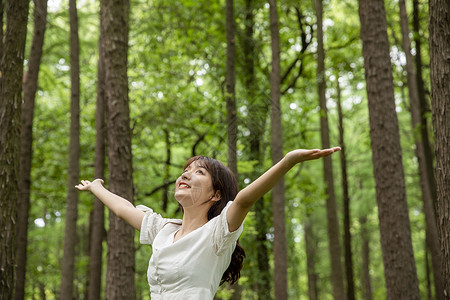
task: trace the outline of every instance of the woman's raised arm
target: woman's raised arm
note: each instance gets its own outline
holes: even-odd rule
[[[279,180],[293,167],[297,164],[304,161],[318,159],[330,155],[335,152],[341,150],[340,146],[324,150],[316,149],[310,150],[298,149],[287,153],[285,157],[262,175],[238,193],[233,203],[229,208],[227,214],[228,225],[230,231],[236,230],[241,224],[255,202],[272,189]]]
[[[119,217],[127,222],[136,229],[140,230],[142,221],[145,215],[145,213],[134,207],[132,203],[125,199],[111,192],[104,187],[102,179],[96,179],[92,182],[82,179],[81,183],[75,186],[78,189],[82,191],[89,191],[95,195],[99,200]]]

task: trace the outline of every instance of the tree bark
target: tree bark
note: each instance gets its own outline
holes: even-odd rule
[[[368,100],[370,125],[376,193],[378,208],[380,233],[386,283],[387,299],[420,299],[417,275],[413,252],[403,170],[398,122],[395,107],[394,91],[385,11],[383,0],[359,0],[359,12],[361,24],[361,33]]]
[[[421,134],[424,132],[421,128],[423,115],[422,117],[420,106],[417,79],[414,68],[414,61],[411,50],[409,35],[409,28],[405,0],[400,0],[399,3],[401,24],[402,36],[402,45],[406,58],[407,82],[409,94],[411,115],[412,126],[416,149],[416,155],[418,159],[421,190],[425,216],[427,241],[431,253],[432,267],[434,279],[436,295],[436,300],[443,300],[443,285],[441,273],[441,257],[439,240],[434,207],[433,203],[436,201],[433,198],[432,187],[430,183],[433,179],[427,177],[429,176],[425,149],[428,137]]]
[[[272,163],[275,164],[283,158],[283,144],[282,131],[281,108],[280,100],[281,94],[280,87],[281,83],[280,62],[280,45],[277,4],[275,0],[269,0],[269,9],[271,40],[272,60],[270,77],[271,117],[271,141],[272,147],[271,151],[272,159]],[[274,229],[274,277],[275,299],[280,300],[288,299],[287,286],[287,248],[285,224],[285,195],[284,178],[274,186],[272,193]]]
[[[235,91],[235,66],[236,56],[235,33],[234,4],[234,0],[226,0],[225,7],[226,40],[227,44],[226,51],[226,88],[225,95],[227,114],[227,165],[236,177],[238,179],[237,156],[237,137],[238,131],[237,124],[238,120],[237,113]],[[232,293],[231,300],[236,300],[241,299],[241,294],[242,290],[239,286],[239,282],[236,282],[232,288],[228,283],[227,287]]]
[[[312,220],[311,216],[307,216],[304,225],[305,236],[306,258],[307,264],[308,286],[308,294],[309,300],[315,300],[319,299],[319,297],[317,285],[317,281],[318,277],[317,275],[315,266],[316,262],[316,241],[313,230],[312,225]]]
[[[78,19],[77,14],[76,0],[69,0],[70,29],[70,50],[71,72],[71,106],[70,111],[71,113],[70,124],[69,163],[67,181],[67,193],[66,214],[64,251],[62,263],[62,271],[60,291],[60,298],[71,300],[74,294],[74,270],[76,253],[75,249],[78,242],[77,229],[76,225],[78,216],[78,192],[75,187],[79,180],[80,137],[80,123],[79,119],[80,109],[79,100],[80,96],[79,61]]]
[[[105,236],[104,219],[104,206],[102,202],[96,198],[94,204],[91,226],[90,248],[89,283],[88,299],[93,300],[100,299],[101,291],[103,241]],[[100,29],[99,48],[99,52],[97,82],[96,122],[96,134],[95,157],[94,163],[95,171],[95,178],[104,178],[105,174],[105,166],[106,148],[105,140],[106,130],[105,117],[106,112],[105,89],[105,74],[104,63],[103,40],[102,33]],[[100,12],[100,24],[102,24],[102,12]]]
[[[362,269],[361,280],[363,299],[366,300],[373,300],[372,294],[372,290],[370,276],[370,240],[367,228],[367,218],[364,216],[360,217],[359,221],[361,228],[362,253]]]
[[[336,300],[345,298],[344,281],[341,258],[340,234],[334,188],[333,169],[331,157],[325,157],[323,160],[323,173],[326,186],[325,197],[326,197],[327,225],[329,244],[329,250],[331,266],[331,279],[333,290],[333,295]],[[322,0],[315,0],[315,7],[317,19],[317,39],[318,43],[317,48],[318,55],[317,56],[317,79],[320,110],[320,125],[322,148],[330,148],[328,116],[325,93],[326,88],[325,79],[325,56],[323,42],[323,36],[322,21],[323,9]]]
[[[243,72],[245,91],[245,96],[248,101],[248,117],[246,123],[249,133],[249,160],[258,162],[252,175],[252,180],[256,179],[260,173],[262,166],[263,157],[261,147],[268,110],[268,106],[262,103],[261,97],[256,93],[257,85],[255,71],[255,57],[254,24],[254,1],[250,0],[246,0],[245,5],[245,14],[244,23],[245,29],[243,34],[242,43],[243,58],[244,62]],[[254,240],[256,252],[256,265],[257,271],[255,281],[254,279],[258,299],[265,300],[271,295],[272,277],[270,272],[269,257],[267,246],[267,240],[268,226],[267,221],[269,217],[263,197],[255,203],[254,209],[256,222]]]
[[[226,0],[226,39],[227,43],[226,54],[226,89],[225,94],[227,113],[227,141],[228,149],[227,153],[228,157],[228,166],[237,177],[237,117],[235,91],[235,62],[236,58],[235,35],[234,6],[233,0]]]
[[[445,299],[450,299],[450,220],[449,216],[450,206],[450,155],[448,148],[450,137],[450,109],[449,105],[450,93],[450,23],[450,2],[443,0],[429,0],[429,31],[431,95],[435,143],[437,196],[437,222],[440,236],[442,260],[442,271],[444,286],[444,291]]]
[[[29,0],[7,0],[6,5],[6,30],[3,40],[2,55],[0,63],[0,167],[0,299],[12,299],[14,290],[15,264],[15,242],[17,218],[17,203],[19,199],[19,179],[21,124],[23,67],[29,5]]]
[[[107,116],[107,137],[109,168],[109,189],[114,193],[132,202],[133,198],[131,135],[128,92],[127,61],[129,17],[129,0],[114,1],[110,0],[102,0],[103,23],[101,28],[104,40],[105,70],[105,86],[108,115]],[[106,280],[106,299],[135,299],[136,294],[135,290],[134,275],[135,266],[134,229],[122,220],[110,212],[109,217],[108,248],[108,258]]]
[[[354,300],[355,298],[354,282],[353,267],[352,257],[351,236],[350,225],[351,221],[350,208],[350,199],[348,189],[347,168],[346,149],[344,139],[344,135],[343,116],[341,104],[341,92],[339,80],[339,76],[337,82],[337,102],[339,125],[339,144],[341,148],[340,155],[342,179],[343,198],[344,208],[344,238],[345,260],[345,265],[347,288],[347,300]]]
[[[17,215],[16,242],[16,274],[15,297],[16,300],[24,299],[26,274],[28,221],[30,202],[31,169],[32,157],[32,145],[33,137],[32,130],[34,111],[35,97],[37,89],[39,70],[41,61],[44,38],[46,28],[47,4],[47,0],[36,0],[34,11],[34,30],[28,65],[28,71],[25,76],[25,80],[23,84],[22,124],[21,143],[19,191],[19,198]]]

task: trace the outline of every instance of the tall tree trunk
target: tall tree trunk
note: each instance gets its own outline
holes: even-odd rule
[[[441,273],[441,257],[438,231],[435,217],[434,202],[431,183],[433,179],[427,177],[432,175],[428,173],[428,169],[425,149],[428,136],[422,136],[423,130],[421,129],[423,116],[422,116],[420,107],[417,80],[414,68],[414,61],[411,50],[409,35],[409,28],[405,0],[400,0],[399,3],[401,24],[402,36],[402,45],[406,58],[407,82],[409,94],[412,126],[416,147],[416,155],[418,159],[420,180],[426,225],[426,231],[428,246],[431,252],[432,266],[437,300],[444,300],[443,289],[443,285]]]
[[[167,210],[168,203],[169,197],[170,173],[171,157],[171,147],[170,136],[170,132],[168,129],[164,129],[165,140],[166,148],[166,159],[164,169],[164,184],[162,200],[162,209],[165,213]]]
[[[333,295],[336,300],[345,298],[344,281],[341,259],[341,252],[339,226],[334,188],[333,171],[331,156],[323,158],[323,173],[326,186],[326,194],[327,224],[329,244],[329,250],[331,266],[331,279],[333,290]],[[323,9],[322,0],[315,0],[315,7],[317,19],[317,64],[317,77],[320,112],[320,125],[322,148],[330,148],[329,130],[326,101],[325,66],[324,67],[325,57],[323,42],[323,32],[322,23]]]
[[[27,245],[28,221],[30,201],[31,170],[32,154],[32,143],[33,139],[32,130],[36,90],[37,90],[39,70],[40,66],[46,26],[47,4],[47,0],[36,0],[34,11],[34,30],[32,43],[28,65],[28,70],[23,87],[22,122],[21,145],[19,192],[19,198],[17,215],[16,242],[16,258],[17,262],[16,271],[15,300],[24,299],[25,287],[25,281],[27,254]]]
[[[234,6],[234,0],[226,0],[225,10],[226,36],[227,45],[226,52],[226,87],[225,94],[227,113],[227,165],[238,179],[237,156],[237,137],[238,131],[237,124],[238,120],[237,115],[237,108],[235,94],[235,66],[236,56],[235,33]],[[232,300],[236,300],[241,299],[241,293],[242,291],[239,286],[239,282],[236,282],[233,288],[229,285],[226,287],[232,291]]]
[[[433,152],[430,143],[427,115],[431,110],[426,99],[425,84],[424,86],[422,71],[421,46],[421,40],[419,32],[420,30],[418,0],[413,0],[413,23],[416,54],[415,59],[417,85],[421,118],[421,124],[420,128],[423,146],[425,153],[427,177],[428,179],[434,205],[435,206],[437,197],[436,192],[436,182],[433,161]]]
[[[308,286],[308,294],[309,300],[315,300],[319,299],[319,297],[317,285],[317,281],[318,277],[316,271],[315,265],[316,261],[316,241],[313,230],[312,225],[312,219],[310,215],[306,217],[304,225],[305,236],[306,258],[307,264]]]
[[[3,34],[4,25],[3,21],[4,17],[4,7],[5,5],[4,0],[0,0],[0,61],[3,56],[3,50],[4,46],[3,44],[3,40],[4,32]]]
[[[364,300],[373,300],[372,294],[372,290],[370,276],[370,250],[369,241],[370,241],[367,229],[367,218],[364,216],[359,218],[359,221],[361,229],[362,254],[362,269],[361,276],[362,294]]]
[[[420,299],[417,275],[412,245],[409,219],[405,188],[398,123],[395,107],[394,91],[387,33],[386,15],[383,0],[359,0],[359,10],[361,25],[361,33],[369,109],[370,131],[372,146],[374,171],[378,209],[381,242],[384,266],[387,295],[387,299]]]
[[[104,219],[104,205],[99,199],[95,199],[91,225],[90,247],[89,282],[88,300],[93,300],[100,299],[101,291],[101,287],[103,252],[103,241],[105,236]],[[106,134],[105,115],[106,111],[105,90],[105,74],[104,63],[103,40],[102,33],[100,29],[99,47],[99,52],[97,80],[96,124],[96,134],[95,157],[94,163],[95,171],[95,178],[104,178],[105,174],[105,144]],[[100,24],[102,24],[102,14],[100,11]]]
[[[436,167],[437,199],[437,220],[440,236],[442,259],[442,271],[444,286],[445,299],[450,299],[450,221],[449,217],[450,205],[450,155],[448,148],[450,137],[450,109],[449,105],[450,93],[450,62],[449,58],[450,52],[450,9],[450,3],[445,0],[429,0],[429,32],[431,80],[431,89],[432,109],[435,143]]]
[[[80,96],[79,61],[78,19],[77,14],[76,0],[69,0],[70,27],[70,49],[71,71],[71,106],[70,110],[71,114],[70,129],[69,158],[69,163],[67,179],[67,193],[66,214],[64,251],[62,263],[62,271],[60,293],[60,298],[71,300],[74,294],[74,270],[77,240],[77,230],[76,226],[78,215],[77,204],[78,206],[78,193],[75,186],[79,181],[80,134],[80,123],[79,119],[80,109],[79,100]]]
[[[245,95],[248,101],[248,110],[247,127],[249,131],[249,160],[258,162],[255,167],[256,171],[252,175],[252,180],[256,179],[262,168],[263,155],[261,149],[267,113],[268,113],[268,106],[262,103],[261,99],[257,94],[257,84],[255,76],[255,54],[254,27],[254,1],[250,0],[246,0],[245,5],[245,11],[244,24],[245,28],[242,40],[243,61],[244,60],[243,72],[245,91]],[[268,227],[267,220],[269,216],[266,207],[263,197],[255,203],[254,209],[256,222],[254,240],[257,258],[256,263],[257,272],[255,280],[256,290],[258,299],[265,300],[271,295],[272,277],[270,272],[269,257],[267,246],[267,239]]]
[[[346,149],[344,141],[344,135],[343,116],[341,104],[341,92],[339,78],[338,76],[337,85],[337,102],[339,125],[339,144],[341,148],[340,155],[342,179],[343,196],[344,210],[344,238],[345,260],[345,265],[347,288],[347,300],[354,300],[355,298],[354,282],[353,267],[352,257],[351,236],[350,225],[351,221],[350,210],[350,199],[348,190],[347,167],[346,153]]]
[[[280,84],[281,86],[280,67],[280,45],[277,4],[275,0],[269,0],[269,9],[270,23],[271,41],[272,59],[270,79],[271,113],[271,125],[272,163],[275,164],[283,158],[283,149],[282,126],[280,96],[281,98]],[[274,269],[275,299],[280,300],[288,299],[287,286],[287,248],[285,224],[285,195],[284,178],[274,186],[272,194],[274,229]]]
[[[109,168],[109,190],[132,202],[133,194],[132,160],[128,89],[127,65],[129,13],[129,0],[114,1],[110,0],[102,0],[103,23],[101,28],[104,40],[105,70],[105,86],[108,115],[107,116],[107,137]],[[108,251],[108,259],[106,279],[106,299],[135,299],[135,293],[134,272],[135,268],[134,229],[111,212],[109,216]]]
[[[27,22],[29,6],[29,0],[7,0],[6,5],[6,30],[3,41],[2,55],[0,65],[0,182],[0,299],[12,299],[14,290],[14,279],[16,259],[15,254],[15,241],[17,218],[17,204],[19,200],[19,170],[20,160],[22,89],[24,55],[27,29]]]
[[[227,135],[228,139],[227,143],[228,147],[228,166],[237,177],[237,117],[235,93],[235,58],[236,54],[235,39],[234,5],[233,0],[226,0],[226,39],[227,43],[226,58],[226,88],[225,95],[227,111]]]

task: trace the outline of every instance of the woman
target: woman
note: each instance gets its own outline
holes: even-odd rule
[[[254,203],[266,193],[294,166],[302,161],[311,160],[327,156],[341,149],[338,147],[321,150],[317,149],[309,150],[298,149],[290,152],[279,162],[239,193],[236,180],[232,172],[221,163],[214,159],[202,156],[193,157],[187,161],[183,172],[176,182],[175,197],[183,209],[183,220],[165,219],[148,208],[143,206],[134,207],[129,201],[104,189],[102,179],[97,179],[92,182],[83,180],[76,188],[90,191],[118,216],[140,231],[140,243],[152,244],[153,251],[148,270],[148,278],[152,299],[213,299],[219,285],[225,281],[233,283],[238,279],[245,254],[237,241],[243,229],[243,222]]]

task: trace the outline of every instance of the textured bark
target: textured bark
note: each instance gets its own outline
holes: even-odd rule
[[[39,70],[41,61],[45,30],[46,28],[47,4],[47,0],[36,0],[34,11],[34,28],[33,37],[28,64],[28,70],[23,87],[22,121],[20,165],[19,194],[20,195],[18,204],[16,236],[16,262],[17,260],[16,273],[15,300],[24,299],[27,255],[27,243],[28,221],[30,202],[31,169],[32,157],[32,145],[33,139],[32,130],[34,111],[35,97],[37,89]]]
[[[269,0],[269,9],[270,23],[271,41],[272,59],[270,79],[271,115],[271,143],[272,147],[271,151],[272,159],[272,163],[275,164],[283,158],[283,142],[282,133],[281,110],[280,98],[281,96],[280,87],[281,83],[280,60],[280,44],[278,20],[278,14],[276,0]],[[280,300],[288,299],[287,286],[287,248],[285,224],[285,195],[284,178],[274,186],[272,194],[273,207],[274,233],[274,277],[275,299]]]
[[[268,106],[264,104],[261,98],[256,94],[257,86],[255,71],[255,52],[254,29],[254,1],[250,0],[246,0],[245,5],[245,19],[244,23],[245,29],[242,41],[242,47],[244,62],[243,73],[246,97],[248,101],[248,111],[249,118],[245,121],[249,132],[249,160],[257,161],[258,163],[252,176],[252,180],[256,179],[260,173],[262,166],[263,157],[261,147],[268,110]],[[258,299],[265,300],[271,295],[272,277],[270,272],[269,257],[267,246],[267,240],[268,226],[267,221],[269,217],[263,197],[255,203],[254,209],[256,225],[254,239],[257,259],[256,262],[257,268],[256,277],[254,281]]]
[[[101,0],[103,17],[102,30],[104,44],[105,66],[105,85],[107,108],[107,136],[109,171],[109,189],[114,193],[132,202],[133,198],[131,134],[129,111],[127,65],[129,14],[129,2],[125,0],[114,1],[110,0]],[[106,299],[135,299],[134,271],[135,271],[134,229],[110,211],[109,218],[108,247],[108,256],[106,280]]]
[[[3,41],[2,55],[0,65],[0,173],[0,299],[12,299],[14,290],[15,258],[15,239],[17,219],[17,203],[19,199],[19,176],[21,124],[22,89],[24,53],[27,30],[27,22],[29,6],[29,0],[7,0],[6,5],[6,30]]]
[[[227,141],[228,149],[227,153],[228,157],[228,166],[237,177],[237,117],[235,91],[235,62],[236,58],[235,35],[234,6],[234,0],[226,0],[226,39],[227,43],[226,54],[226,89],[225,94],[227,113]]]
[[[168,203],[169,197],[170,175],[171,155],[171,149],[170,134],[169,130],[165,129],[164,130],[166,149],[166,159],[164,169],[164,185],[162,199],[162,209],[165,213],[167,210]]]
[[[99,199],[95,199],[91,225],[90,248],[89,257],[90,255],[89,272],[89,282],[88,299],[93,300],[100,299],[101,291],[101,287],[103,252],[103,241],[105,236],[104,219],[104,205]],[[94,165],[95,169],[95,178],[104,178],[105,174],[105,143],[106,135],[105,131],[106,127],[105,122],[105,72],[104,67],[103,38],[100,32],[99,52],[97,82],[96,122],[96,134],[95,157]],[[102,23],[101,13],[100,11],[100,23]]]
[[[317,283],[318,276],[317,275],[315,266],[316,262],[316,241],[313,230],[311,216],[308,216],[305,222],[304,226],[305,236],[306,258],[307,265],[308,285],[308,294],[309,300],[315,300],[319,299]]]
[[[417,275],[412,245],[409,219],[405,188],[398,123],[395,107],[394,91],[387,33],[386,15],[383,0],[359,0],[359,10],[361,25],[361,33],[369,109],[370,131],[379,220],[381,242],[386,283],[387,299],[420,299]]]
[[[429,33],[431,80],[431,89],[432,109],[435,143],[436,167],[437,199],[437,219],[440,237],[442,260],[442,271],[444,286],[444,291],[445,299],[450,299],[450,154],[448,150],[450,138],[450,109],[449,105],[450,93],[450,21],[450,5],[449,1],[443,0],[430,0],[429,5]]]
[[[361,276],[362,294],[364,300],[373,300],[372,294],[372,290],[370,276],[370,248],[369,244],[370,240],[367,230],[367,219],[364,215],[364,217],[360,217],[359,221],[361,229],[362,254],[362,269]]]
[[[430,183],[434,179],[428,178],[429,174],[428,169],[425,149],[428,136],[423,137],[422,133],[425,132],[421,129],[423,116],[422,116],[420,107],[417,80],[414,68],[414,61],[411,50],[409,35],[409,28],[405,0],[400,0],[399,3],[401,24],[402,36],[402,45],[406,58],[407,82],[410,104],[412,126],[416,147],[416,155],[418,159],[420,181],[426,225],[426,231],[428,246],[431,253],[433,276],[435,280],[436,300],[443,300],[443,285],[441,273],[441,256],[438,232],[433,204],[435,201],[433,198],[432,187]]]
[[[78,199],[78,193],[75,186],[79,181],[80,136],[80,122],[79,118],[80,110],[79,100],[80,96],[79,61],[78,19],[77,15],[76,0],[69,0],[70,29],[70,48],[71,78],[71,102],[70,111],[71,115],[70,122],[69,162],[67,180],[67,192],[66,213],[64,251],[62,263],[62,271],[60,291],[60,298],[63,299],[71,300],[74,294],[74,272],[76,252],[77,237]]]
[[[344,135],[343,116],[341,104],[341,93],[339,80],[337,80],[337,102],[339,125],[339,144],[341,148],[340,155],[342,179],[343,198],[344,208],[344,238],[345,260],[345,265],[347,289],[347,300],[355,300],[354,280],[352,257],[351,236],[350,227],[351,220],[350,211],[350,199],[348,189],[347,169],[346,150],[344,139]]]
[[[335,196],[332,161],[330,156],[323,158],[323,173],[326,186],[325,196],[326,198],[327,222],[327,226],[329,246],[329,251],[331,266],[331,279],[333,290],[333,295],[336,300],[345,298],[344,279],[341,258],[341,252],[339,226]],[[317,78],[320,112],[320,130],[321,134],[322,148],[330,148],[328,117],[325,92],[326,88],[325,79],[325,68],[324,64],[325,58],[323,39],[322,19],[323,9],[322,0],[315,0],[315,7],[317,19],[317,65]]]

